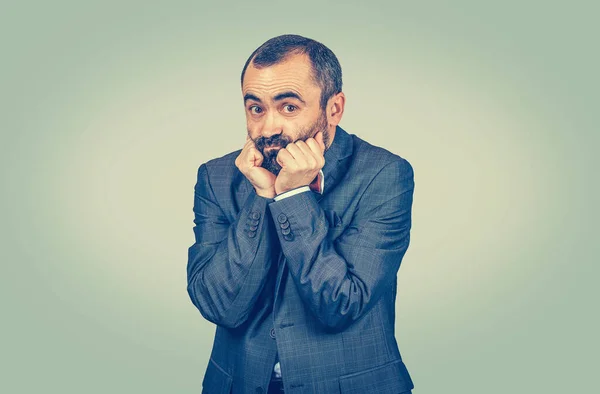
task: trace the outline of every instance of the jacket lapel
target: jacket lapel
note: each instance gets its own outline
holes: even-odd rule
[[[353,144],[352,137],[344,130],[341,127],[337,126],[333,142],[324,154],[325,164],[323,168],[324,182],[324,193],[322,194],[316,193],[318,202],[337,185],[343,176],[344,176],[349,165],[349,159],[353,153]]]

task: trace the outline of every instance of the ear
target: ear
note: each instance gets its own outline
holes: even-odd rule
[[[345,96],[343,92],[340,92],[331,97],[328,101],[326,109],[327,113],[328,122],[329,126],[335,128],[340,122],[343,115],[345,103]]]

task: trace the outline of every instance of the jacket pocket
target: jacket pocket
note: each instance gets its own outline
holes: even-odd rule
[[[232,377],[228,374],[215,362],[210,358],[204,378],[202,384],[202,393],[211,394],[229,394],[231,390],[232,382],[233,381]]]
[[[415,388],[409,374],[402,360],[398,359],[380,366],[368,369],[355,373],[340,376],[339,381],[341,393],[348,394],[363,394],[367,393],[390,394],[396,394],[411,390]]]

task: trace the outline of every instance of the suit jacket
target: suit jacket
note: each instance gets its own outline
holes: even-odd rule
[[[414,185],[412,167],[406,160],[382,148],[372,145],[337,126],[333,142],[324,155],[324,194],[306,191],[278,201],[258,196],[250,182],[233,164],[241,149],[199,166],[194,203],[195,243],[190,247],[187,270],[189,296],[204,318],[216,324],[214,343],[203,381],[203,394],[266,393],[277,354],[279,360],[286,393],[318,393],[395,394],[409,392],[414,386],[400,353],[394,334],[397,272],[410,240],[411,210]]]

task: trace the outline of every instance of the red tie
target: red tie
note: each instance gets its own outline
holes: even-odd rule
[[[321,185],[321,173],[319,172],[313,181],[309,186],[310,190],[311,190],[317,193],[322,194]]]

